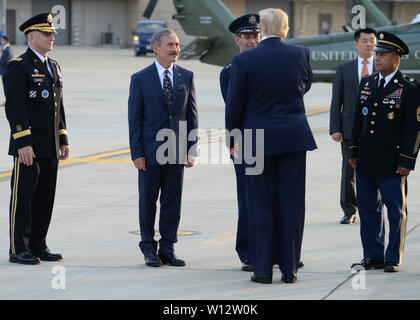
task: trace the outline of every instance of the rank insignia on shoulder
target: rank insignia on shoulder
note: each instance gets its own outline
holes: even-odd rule
[[[19,62],[23,60],[22,58],[13,58],[15,59],[10,59],[8,62],[16,61]]]

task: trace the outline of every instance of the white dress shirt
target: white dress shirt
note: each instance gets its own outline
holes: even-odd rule
[[[48,57],[45,57],[45,58],[39,53],[35,50],[30,47],[29,47],[38,57],[41,61],[43,65],[44,63],[44,61],[47,60],[47,64],[48,70],[51,76],[54,77],[53,74],[50,64],[49,62],[48,64]]]
[[[275,35],[270,35],[266,36],[262,36],[264,37],[260,40],[262,41],[266,39],[275,37],[280,38],[279,36]]]
[[[173,88],[173,64],[171,64],[171,66],[169,68],[165,69],[163,66],[161,66],[157,60],[155,60],[155,64],[157,69],[160,81],[163,90],[163,81],[165,73],[166,70],[170,71],[169,72],[168,75],[171,82]]]
[[[393,77],[397,72],[398,71],[398,67],[394,72],[385,77],[385,81],[384,86],[385,88],[386,86]],[[380,72],[379,74],[378,87],[379,87],[381,79],[384,78]]]
[[[359,82],[360,84],[361,78],[362,70],[364,65],[363,64],[364,58],[361,58],[359,55],[358,58],[358,69]],[[373,56],[369,58],[367,58],[368,62],[367,65],[368,69],[368,73],[369,75],[373,73]]]

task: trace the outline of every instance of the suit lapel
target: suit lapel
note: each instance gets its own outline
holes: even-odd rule
[[[353,84],[354,88],[355,86],[355,91],[353,92],[358,92],[359,86],[360,82],[359,84],[358,66],[358,59],[354,59],[352,65],[351,70],[352,70],[350,74]]]
[[[175,106],[178,93],[179,86],[182,82],[181,74],[179,69],[174,63],[173,68],[173,90],[172,103],[172,107],[174,107]]]

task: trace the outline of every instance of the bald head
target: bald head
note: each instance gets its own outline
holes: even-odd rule
[[[261,37],[274,35],[279,37],[282,39],[286,39],[289,28],[288,23],[288,15],[282,10],[273,8],[270,8],[259,11],[260,19]]]

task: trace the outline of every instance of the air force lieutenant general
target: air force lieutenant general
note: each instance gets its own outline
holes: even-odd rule
[[[168,264],[174,266],[184,266],[185,262],[175,256],[174,245],[177,241],[177,231],[180,220],[184,167],[192,167],[194,163],[196,136],[198,125],[198,118],[193,73],[174,64],[178,58],[180,50],[178,37],[172,29],[163,29],[153,35],[151,42],[156,58],[155,62],[148,67],[132,75],[128,105],[129,132],[131,153],[133,164],[138,169],[139,215],[141,239],[139,246],[144,255],[146,265],[156,267],[162,264]],[[160,208],[159,231],[161,236],[158,250],[158,243],[154,238],[155,233],[154,229],[157,199],[160,191]]]

